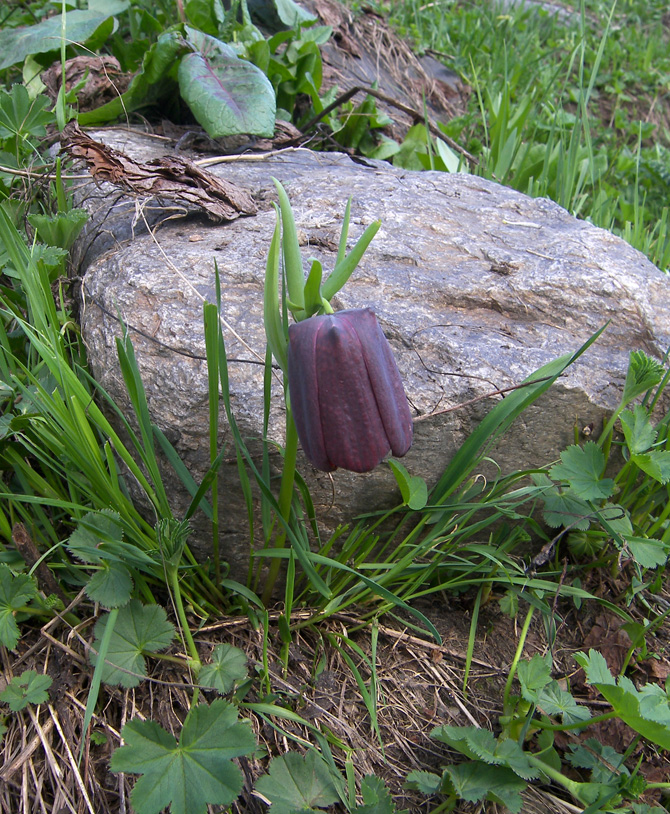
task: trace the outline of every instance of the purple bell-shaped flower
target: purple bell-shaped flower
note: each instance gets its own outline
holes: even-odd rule
[[[329,315],[315,316],[289,326],[288,377],[291,407],[299,438],[306,456],[317,469],[330,472],[338,467],[361,473],[373,470],[390,451],[396,456],[403,456],[411,446],[413,432],[411,414],[398,369],[390,347],[372,309],[343,310]]]

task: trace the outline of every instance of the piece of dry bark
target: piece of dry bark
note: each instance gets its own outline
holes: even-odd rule
[[[80,129],[76,122],[70,122],[63,131],[62,149],[72,157],[84,160],[95,180],[110,182],[138,195],[156,197],[202,208],[213,221],[231,221],[242,215],[254,215],[258,210],[249,191],[197,167],[193,162],[182,156],[169,155],[143,163],[135,161],[123,153],[94,140]]]

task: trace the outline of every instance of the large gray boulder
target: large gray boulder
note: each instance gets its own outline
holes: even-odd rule
[[[573,217],[548,199],[533,199],[491,182],[463,174],[415,173],[380,164],[355,163],[344,155],[293,150],[263,159],[237,160],[209,167],[212,172],[251,191],[258,214],[217,226],[198,216],[166,221],[151,235],[142,225],[142,210],[160,219],[161,204],[130,200],[108,186],[90,188],[82,194],[94,214],[89,231],[80,244],[80,259],[86,271],[82,286],[82,329],[94,374],[123,410],[129,406],[116,358],[115,338],[121,334],[120,314],[133,340],[153,418],[170,439],[197,481],[209,465],[207,387],[202,320],[203,301],[214,299],[214,262],[221,275],[232,406],[242,432],[256,451],[262,434],[264,330],[262,320],[262,292],[266,257],[275,221],[273,175],[285,185],[292,202],[305,258],[316,257],[328,271],[333,266],[346,198],[352,196],[351,241],[379,217],[383,224],[356,273],[334,302],[337,308],[372,306],[392,346],[416,420],[414,445],[404,460],[408,469],[434,483],[494,398],[451,412],[439,411],[516,384],[546,362],[577,348],[610,319],[606,332],[557,384],[518,420],[492,454],[503,472],[549,463],[573,440],[575,427],[598,426],[620,398],[630,350],[639,349],[660,358],[670,343],[670,279],[624,241]],[[392,505],[399,496],[386,466],[368,475],[317,473],[301,457],[298,464],[310,487],[322,526],[329,530],[363,512]],[[235,574],[241,575],[247,564],[250,541],[230,435],[223,426],[220,441],[230,452],[221,474],[221,547]],[[95,135],[145,161],[165,150],[153,140],[116,130]],[[269,430],[271,440],[282,442],[284,414],[280,388],[276,383]],[[167,489],[178,515],[189,502],[184,488],[166,466]],[[208,527],[198,521],[192,542],[201,557],[212,550]]]

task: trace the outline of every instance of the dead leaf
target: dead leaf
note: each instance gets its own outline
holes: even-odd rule
[[[169,155],[144,163],[137,162],[123,153],[94,140],[80,129],[76,122],[70,122],[63,131],[62,149],[72,157],[84,160],[94,178],[120,186],[134,194],[172,200],[179,204],[195,206],[205,211],[212,221],[231,221],[242,215],[253,215],[258,211],[251,195],[247,190],[199,168],[191,161],[181,156]]]
[[[65,78],[67,91],[78,86],[76,93],[79,112],[93,110],[119,96],[126,91],[133,77],[131,73],[124,73],[117,59],[111,56],[79,56],[65,61]],[[61,62],[57,62],[41,74],[41,78],[45,85],[47,93],[55,104],[62,81]]]

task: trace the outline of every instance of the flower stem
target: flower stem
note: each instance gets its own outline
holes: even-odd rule
[[[202,665],[191,633],[190,628],[183,604],[177,567],[170,566],[168,570],[169,580],[178,617],[180,621],[181,629],[191,660],[189,665],[195,674],[196,679]]]
[[[298,440],[297,430],[290,410],[287,405],[286,416],[286,438],[284,450],[284,461],[278,501],[279,508],[282,519],[287,523],[289,522],[293,495],[296,465]],[[273,558],[269,568],[268,578],[262,596],[262,603],[267,606],[272,596],[281,563],[280,558]],[[275,543],[275,549],[282,549],[285,545],[287,533],[283,530],[278,533]]]
[[[526,639],[534,613],[534,607],[530,605],[520,634],[517,649],[512,663],[504,690],[503,701],[503,706],[504,710],[508,711],[509,698],[513,681],[517,667],[522,655]]]

